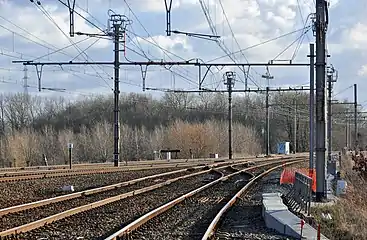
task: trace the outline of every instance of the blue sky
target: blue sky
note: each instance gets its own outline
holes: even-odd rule
[[[57,26],[68,35],[69,29],[68,9],[57,0],[40,0],[41,5],[22,0],[0,0],[0,92],[23,92],[24,67],[20,64],[11,64],[12,60],[30,60],[51,54],[37,61],[68,61],[79,56],[75,61],[85,61],[75,47],[70,47],[61,52],[50,53],[71,44],[70,39],[74,42],[81,41],[85,36],[78,36],[67,39]],[[127,27],[127,47],[147,56],[151,59],[173,61],[196,58],[209,61],[225,54],[215,42],[178,35],[166,36],[164,0],[77,0],[77,11],[101,28],[105,30],[108,17],[107,12],[110,7],[117,13],[125,14],[133,23]],[[310,13],[314,11],[314,0],[203,0],[204,5],[209,9],[209,14],[217,32],[228,50],[234,52],[304,27],[304,23]],[[359,88],[359,102],[367,101],[367,96],[362,93],[366,87],[367,65],[366,55],[367,45],[367,18],[364,13],[367,6],[367,2],[360,0],[330,0],[330,23],[328,31],[328,46],[331,56],[329,60],[339,72],[339,78],[334,91],[341,98],[353,99],[353,88],[342,91],[357,82]],[[45,66],[43,70],[42,81],[43,87],[64,88],[67,92],[60,95],[70,98],[98,93],[112,94],[113,77],[113,66]],[[176,30],[211,34],[209,26],[198,0],[173,0],[172,15],[172,30]],[[148,67],[146,87],[166,88],[197,89],[197,69],[192,67],[172,67],[171,72],[161,67]],[[266,62],[272,59],[285,48],[301,36],[301,31],[275,41],[251,49],[235,55],[237,62],[246,62],[244,56],[251,62]],[[287,67],[273,68],[269,69],[274,78],[270,86],[307,85],[309,78],[309,70],[305,67]],[[78,44],[79,48],[87,53],[89,61],[113,61],[113,48],[112,41],[100,40],[93,44],[97,39],[91,38]],[[130,66],[121,68],[121,83],[120,87],[122,92],[142,92],[142,81],[140,68]],[[209,88],[223,88],[223,74],[228,68],[213,69],[213,73],[209,74],[203,85]],[[311,30],[304,38],[294,59],[295,62],[308,62],[307,56],[310,42],[315,42]],[[37,93],[37,75],[33,66],[28,66],[28,91],[33,94],[52,95],[57,93],[48,91]],[[74,30],[89,33],[97,33],[100,31],[76,16]],[[251,68],[252,80],[259,86],[264,87],[266,83],[260,76],[267,70],[263,67]],[[298,41],[277,59],[286,61],[292,58]],[[243,74],[238,68],[232,68],[237,74],[236,88],[244,89]],[[132,50],[127,50],[126,55],[127,59],[135,61],[144,61],[147,59],[135,54]],[[230,58],[221,58],[219,62],[231,62]],[[249,80],[249,87],[255,87],[254,83]],[[54,22],[47,18],[45,13],[50,15]],[[122,53],[121,60],[126,61]],[[160,49],[151,43],[158,44]],[[220,3],[224,7],[224,15]]]

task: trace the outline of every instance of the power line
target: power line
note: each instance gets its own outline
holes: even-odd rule
[[[92,62],[93,60],[87,53],[82,51],[67,35],[55,21],[52,17],[46,10],[41,3],[39,6],[38,4],[34,3],[35,6],[52,22],[60,31],[72,45],[80,54],[81,55],[83,55],[85,60],[88,61],[88,57]],[[112,76],[108,73],[100,66],[99,67],[111,80]],[[112,90],[112,86],[106,81],[106,79],[101,76],[100,77]],[[93,70],[95,70],[98,75],[98,72],[92,65]]]
[[[301,31],[305,30],[305,28],[301,28],[278,36],[267,40],[253,45],[239,50],[231,53],[230,55],[234,55],[241,52],[242,51],[250,50],[251,49],[268,43],[285,37]],[[228,54],[224,55],[219,57],[217,57],[206,62],[210,63],[220,59],[228,57]]]
[[[240,50],[240,52],[246,61],[247,63],[248,61],[248,60],[244,53],[243,52],[242,50],[241,52],[241,47],[236,37],[230,24],[226,13],[225,12],[223,5],[221,0],[219,0],[220,6],[224,15],[228,26],[230,30],[231,34],[237,45],[237,46]],[[247,76],[245,79],[245,84],[247,87]],[[257,81],[255,85],[258,84]],[[258,74],[260,75],[259,72]]]
[[[163,48],[152,38],[150,34],[144,26],[139,19],[132,10],[128,3],[125,1],[126,4],[129,10],[133,15],[144,30],[152,40],[155,46],[159,47],[170,59],[172,59],[167,53],[169,53],[178,57],[182,59],[181,57]],[[183,78],[189,82],[195,84],[192,80],[186,77],[185,74],[187,74],[190,72],[186,72],[182,74],[179,74],[170,69],[165,68],[168,70],[172,73],[177,75]],[[75,13],[88,22],[102,31],[103,31],[101,28],[92,23],[92,22],[76,11],[74,10]],[[124,46],[128,49],[138,55],[147,58],[143,50],[143,55],[140,54],[134,50],[126,46]],[[126,32],[129,32],[141,38],[142,39],[151,43],[151,42],[146,39],[139,36],[136,33],[129,31],[126,28]],[[67,6],[68,5],[60,0],[59,1],[65,6]],[[89,15],[93,17],[94,20],[95,18],[88,12]]]
[[[0,49],[0,55],[2,55],[13,58],[24,60],[23,56],[26,56],[32,59],[37,58],[34,56],[22,53],[16,52],[14,53],[21,55],[19,56],[14,56],[6,53],[5,54],[3,49]],[[69,73],[72,74],[74,76],[79,78],[84,81],[88,81],[87,80],[75,74],[74,72],[77,72],[74,70],[70,70],[72,69],[68,70],[72,72]],[[100,78],[100,75],[93,75],[89,74],[89,76],[97,77]],[[14,69],[9,69],[3,68],[1,69],[12,71],[14,71]],[[64,70],[66,69],[61,68],[62,71],[66,72],[68,72]],[[32,71],[28,69],[28,72],[35,72],[37,71]],[[50,72],[53,72],[57,70],[55,70],[50,70]],[[16,71],[24,71],[19,69]],[[104,86],[100,85],[100,86],[105,87],[107,86]],[[88,75],[87,73],[86,75]]]
[[[151,35],[144,25],[142,23],[130,6],[127,2],[128,1],[124,0],[124,2],[134,17],[142,28],[146,33],[151,40],[151,41],[141,37],[135,33],[130,31],[127,28],[127,32],[129,32],[133,34],[141,39],[150,43],[162,50],[167,57],[172,60],[173,60],[172,57],[167,54],[167,53],[171,54],[176,57],[182,60],[184,60],[183,58],[176,54],[161,47],[158,43]],[[190,82],[192,82],[191,79]],[[196,84],[195,82],[194,84]]]
[[[275,60],[285,52],[294,44],[306,34],[311,28],[310,25],[297,39],[292,42],[284,49],[277,55],[272,59]]]
[[[297,0],[297,4],[298,10],[300,14],[301,19],[304,27],[305,27],[307,23],[307,19],[305,22],[301,7],[300,0]],[[308,35],[305,36],[307,37],[309,42],[311,42],[311,41]]]
[[[33,37],[44,43],[42,43],[38,42],[32,39],[10,29],[0,24],[0,27],[14,34],[38,45],[47,49],[51,49],[55,51],[52,53],[47,54],[41,57],[36,58],[35,60],[37,60],[45,57],[57,52],[59,52],[65,55],[66,56],[72,56],[68,54],[63,52],[62,50],[66,49],[72,46],[73,44],[67,46],[61,50],[54,45],[53,45],[31,33],[25,29],[13,23],[5,18],[1,16],[0,17],[0,18],[4,20],[28,34]],[[76,42],[74,43],[77,44],[78,44],[90,39],[89,37]]]
[[[212,20],[209,13],[209,10],[203,0],[199,0],[202,11],[203,11],[210,28],[213,35],[218,35]],[[217,38],[216,41],[215,41],[222,51],[235,63],[237,62],[235,55],[231,54],[231,52],[225,44],[226,43],[219,41]],[[255,86],[260,87],[255,81],[255,80],[248,78],[249,76],[248,72],[247,75],[245,71],[245,70],[240,67],[239,66],[240,69],[244,74]],[[222,7],[223,13],[225,15],[224,9]],[[244,59],[247,61],[247,58]],[[241,49],[240,52],[242,53]]]

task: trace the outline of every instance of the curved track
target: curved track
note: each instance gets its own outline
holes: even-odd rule
[[[162,169],[154,169],[135,171],[116,172],[101,174],[80,175],[54,178],[36,179],[26,181],[14,182],[4,182],[0,183],[0,191],[3,195],[0,199],[0,207],[5,208],[10,207],[15,205],[24,204],[31,202],[38,201],[43,199],[61,196],[67,194],[68,192],[61,191],[61,188],[66,185],[70,185],[74,187],[74,190],[78,192],[113,184],[115,184],[135,179],[149,176],[163,173],[167,173],[175,171],[185,171],[186,168],[166,168]],[[238,160],[236,161],[230,161],[213,164],[206,166],[209,167],[228,166],[234,164],[248,162],[248,160]],[[279,158],[263,159],[259,158],[255,161],[268,161],[272,159],[280,159]],[[199,169],[203,166],[195,166],[194,169]]]
[[[120,167],[147,166],[165,164],[188,163],[188,164],[200,162],[215,162],[224,161],[228,159],[223,157],[217,159],[209,158],[187,159],[182,159],[160,160],[152,160],[132,161],[128,161],[126,166],[126,162],[120,162]],[[20,167],[14,167],[0,168],[0,175],[6,172],[12,172],[12,173],[16,172],[20,173],[31,172],[29,171],[35,172],[45,170],[52,170],[56,171],[60,170],[69,169],[69,165],[52,165],[48,166],[42,166]],[[108,162],[104,163],[81,163],[73,164],[73,169],[77,169],[100,168],[110,167],[115,168],[113,165],[113,162]],[[233,160],[242,159],[248,159],[255,158],[255,156],[250,156],[248,157],[236,158]]]
[[[84,191],[105,186],[133,180],[153,175],[177,171],[177,168],[168,168],[164,169],[154,169],[137,171],[117,172],[105,174],[87,175],[80,175],[56,178],[36,179],[27,181],[15,182],[6,182],[0,183],[0,193],[1,191],[0,206],[3,208],[19,205],[54,197],[62,196],[69,193],[61,191],[61,188],[65,185],[70,185],[74,186],[74,191],[79,192]],[[180,170],[185,172],[185,168]]]
[[[55,203],[49,204],[45,206],[12,214],[5,215],[3,222],[9,222],[8,226],[4,226],[2,230],[9,229],[0,233],[0,236],[5,236],[22,231],[28,231],[35,228],[39,228],[24,234],[28,237],[34,238],[33,234],[39,230],[41,226],[52,222],[56,220],[62,219],[43,228],[43,231],[54,225],[58,226],[69,219],[71,219],[78,215],[92,214],[92,218],[96,216],[94,212],[100,209],[110,212],[109,205],[119,206],[120,202],[133,202],[132,199],[137,199],[145,196],[146,199],[142,202],[137,200],[138,204],[131,207],[135,208],[142,206],[151,207],[157,204],[161,204],[169,200],[168,198],[173,198],[194,187],[212,180],[208,177],[218,178],[218,174],[210,170],[201,171],[193,170],[198,172],[188,175],[182,172],[165,176],[161,176],[161,183],[157,183],[152,186],[152,182],[143,182],[132,180],[139,184],[121,188],[127,184],[123,184],[117,188],[109,188],[108,191],[99,192],[86,197],[80,195],[78,199],[73,199],[67,202]],[[235,171],[237,170],[226,166],[218,167],[228,174]],[[157,194],[166,198],[153,198],[154,204],[148,199]],[[248,162],[241,162],[234,165],[245,167],[248,166]],[[79,221],[73,225],[78,226],[85,223]],[[30,223],[11,229],[8,228],[26,223]],[[176,177],[181,174],[178,178],[167,180],[170,177]],[[153,204],[145,205],[147,201]],[[67,215],[72,217],[64,219]],[[171,191],[171,196],[166,192]],[[54,234],[50,238],[55,239]],[[85,211],[85,213],[76,214]],[[105,221],[110,222],[108,218]],[[18,235],[19,238],[24,235]],[[50,216],[56,212],[57,214]],[[79,230],[75,229],[76,233]]]
[[[67,167],[53,168],[49,167],[45,168],[41,167],[15,168],[10,168],[0,169],[0,183],[2,182],[23,181],[35,179],[54,178],[72,176],[101,174],[132,171],[155,169],[172,168],[180,169],[189,167],[213,165],[214,164],[228,164],[235,161],[240,161],[266,159],[270,158],[258,157],[245,157],[241,158],[237,158],[230,160],[224,158],[220,159],[192,159],[164,160],[138,161],[129,163],[129,165],[123,165],[117,168],[107,163],[97,164],[75,165],[72,170]],[[285,159],[290,157],[280,156],[274,156],[269,159]]]
[[[115,201],[105,204],[96,205],[94,209],[86,208],[84,212],[53,222],[56,219],[50,219],[48,224],[43,227],[44,223],[40,224],[37,228],[30,231],[14,235],[11,235],[14,231],[6,233],[2,232],[0,235],[8,236],[2,239],[37,239],[41,238],[52,239],[75,239],[82,237],[81,239],[95,239],[113,232],[118,229],[121,225],[126,224],[132,221],[138,216],[146,212],[159,206],[163,203],[181,195],[204,184],[208,180],[220,178],[221,174],[214,172],[208,172],[208,173],[178,180],[169,184],[168,183],[159,188],[144,191],[136,194],[130,193],[123,198],[121,197],[116,198]],[[23,228],[23,232],[28,229]]]
[[[209,164],[215,164],[213,160],[209,162],[200,162],[184,163],[186,162],[178,163],[152,164],[144,166],[139,165],[126,167],[126,166],[117,168],[113,167],[94,168],[84,169],[75,169],[53,170],[42,170],[36,171],[16,172],[12,172],[0,173],[0,182],[7,182],[24,181],[36,179],[55,178],[66,177],[71,176],[105,174],[123,172],[144,170],[157,169],[173,168],[177,169],[181,169],[189,167],[201,166],[205,166]],[[228,160],[221,164],[229,163]]]
[[[16,237],[31,239],[39,237],[48,237],[48,239],[72,239],[76,237],[70,235],[70,229],[65,233],[63,225],[78,216],[86,215],[82,222],[76,220],[71,227],[76,228],[73,233],[79,233],[84,237],[94,239],[95,234],[98,234],[93,231],[99,228],[89,228],[93,225],[89,220],[97,217],[96,222],[100,221],[100,214],[116,218],[109,215],[114,213],[119,216],[123,216],[131,214],[131,218],[135,218],[139,210],[120,215],[120,209],[115,206],[124,206],[123,202],[132,203],[134,199],[138,199],[132,209],[141,208],[146,211],[150,208],[171,200],[180,195],[199,186],[203,185],[209,181],[216,182],[214,179],[220,178],[220,174],[212,170],[208,170],[200,171],[200,168],[193,168],[188,172],[183,170],[172,173],[167,173],[140,179],[133,180],[127,183],[122,183],[112,186],[107,186],[99,190],[94,189],[81,193],[75,193],[76,197],[69,198],[65,197],[64,201],[50,202],[37,207],[37,205],[24,209],[20,208],[13,213],[0,210],[0,215],[4,224],[1,228],[0,236],[8,236],[4,239],[13,239],[10,234],[16,234]],[[239,173],[237,168],[241,168],[249,166],[247,162],[243,161],[235,164],[236,168],[225,166],[217,167],[221,172],[222,176],[227,175],[231,176],[244,176],[248,178],[248,175]],[[103,236],[121,226],[121,219],[117,222],[118,226],[114,226],[109,218],[104,218],[108,231],[104,230]],[[66,238],[60,238],[54,235],[54,229],[57,233],[61,231]],[[246,169],[247,170],[257,168],[257,165]],[[88,235],[85,230],[90,231],[92,235]],[[221,191],[227,191],[225,186]],[[284,162],[284,159],[276,162]],[[17,234],[21,231],[26,233]],[[223,176],[222,180],[227,179]],[[243,181],[237,184],[243,184]],[[224,199],[218,199],[219,202]],[[273,163],[265,163],[268,165]],[[110,209],[118,209],[114,211]],[[51,227],[52,231],[48,231]]]
[[[184,195],[146,214],[123,228],[119,231],[107,238],[108,240],[119,239],[200,239],[205,233],[206,228],[210,225],[212,220],[220,209],[225,206],[228,201],[241,187],[246,186],[242,189],[248,188],[258,177],[254,178],[249,182],[249,176],[243,173],[247,171],[256,169],[262,172],[267,168],[276,164],[280,167],[285,163],[279,165],[280,161],[271,163],[262,164],[248,168],[221,178]],[[303,160],[293,160],[292,163],[300,162]],[[257,175],[263,176],[267,172]]]
[[[271,174],[277,175],[277,170],[284,166],[296,163],[300,163],[300,161],[296,161],[276,166],[269,169],[259,174],[250,181],[232,197],[213,219],[202,238],[202,240],[215,239],[234,239],[238,238],[243,239],[289,239],[289,238],[276,234],[265,227],[261,214],[262,210],[261,199],[261,192],[272,192],[276,191],[279,182],[279,178],[274,178]],[[225,221],[220,232],[215,232],[223,219]],[[268,179],[264,179],[258,184],[254,184],[262,178],[266,178],[266,174],[272,176]],[[234,230],[237,226],[238,231]]]
[[[275,171],[266,176],[253,186],[249,188],[247,193],[242,194],[226,213],[220,217],[220,221],[217,227],[209,239],[221,240],[240,239],[276,240],[294,239],[293,238],[284,236],[279,234],[273,230],[267,228],[262,216],[262,199],[261,194],[265,192],[279,192],[283,194],[288,192],[291,188],[286,185],[279,186],[279,182],[280,170],[275,170]]]
[[[0,232],[9,229],[19,226],[51,216],[58,213],[105,199],[140,189],[159,183],[191,174],[196,173],[201,171],[201,169],[192,169],[185,171],[181,171],[170,174],[159,174],[152,178],[148,177],[103,187],[84,191],[79,193],[70,194],[51,199],[46,199],[37,203],[32,203],[0,210],[0,214],[3,223],[0,227]]]

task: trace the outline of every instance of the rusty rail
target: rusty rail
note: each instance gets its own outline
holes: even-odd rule
[[[211,163],[218,161],[229,160],[225,156],[217,159],[213,158],[182,159],[160,160],[130,161],[128,165],[123,165],[118,168],[141,167],[146,166],[148,167],[169,164],[173,165],[176,164],[193,164],[206,162]],[[69,165],[52,165],[50,166],[38,166],[26,167],[0,168],[0,176],[5,175],[17,174],[17,175],[33,173],[37,174],[37,173],[42,171],[46,172],[69,171]],[[117,169],[114,167],[112,162],[108,163],[93,163],[73,164],[73,170],[81,171],[86,170],[91,170],[97,168],[101,169],[102,168],[106,168]],[[235,158],[232,160],[238,160],[260,158],[264,157],[248,156],[246,157],[241,157]]]
[[[216,169],[209,169],[202,171],[198,172],[168,180],[162,183],[157,184],[146,187],[133,191],[115,196],[102,200],[68,210],[33,222],[20,226],[0,232],[0,237],[8,236],[14,234],[18,234],[21,232],[26,232],[45,225],[81,212],[96,208],[101,206],[133,196],[139,194],[147,192],[170,184],[179,180],[210,172]],[[268,161],[272,161],[272,162],[263,164],[247,168],[235,173],[229,175],[225,177],[219,178],[224,181],[229,176],[235,175],[245,171],[250,170],[255,168],[272,164],[279,162],[284,162],[285,158],[280,158],[280,160],[276,159],[278,162],[273,162],[274,160],[268,159],[256,162]],[[28,204],[31,205],[37,203],[37,207],[43,205],[49,204],[50,202],[46,203],[48,199]],[[32,208],[33,207],[20,205],[13,208],[20,208],[13,211],[20,211],[26,209]],[[233,166],[243,164],[249,161],[242,160],[235,163]],[[217,169],[228,167],[229,166],[218,166]],[[216,165],[223,165],[223,163],[213,164]],[[137,178],[131,181],[139,181]],[[88,191],[95,191],[95,189],[87,190]],[[63,201],[58,199],[55,201]],[[219,181],[215,180],[216,184]],[[111,187],[110,185],[105,187]]]
[[[78,192],[64,195],[46,199],[40,200],[35,202],[27,203],[2,209],[0,209],[0,217],[9,213],[13,213],[42,206],[58,202],[80,197],[85,195],[89,195],[110,190],[134,184],[146,180],[178,173],[187,171],[188,169],[179,170],[163,173],[148,176],[128,181],[110,185],[96,188]],[[203,167],[196,167],[193,169],[198,169]]]
[[[267,170],[266,171],[251,179],[241,190],[236,193],[233,197],[218,213],[209,226],[207,230],[202,238],[202,240],[207,240],[211,238],[215,233],[215,231],[220,220],[229,209],[234,205],[237,200],[244,192],[248,190],[248,189],[254,182],[268,174],[273,171],[284,166],[301,162],[303,160],[297,160],[295,161],[276,166]]]
[[[166,161],[158,162],[154,162],[148,163],[148,162],[136,164],[120,166],[119,168],[114,167],[111,165],[104,165],[94,166],[90,165],[89,167],[83,168],[79,168],[81,167],[71,169],[67,168],[55,169],[41,169],[37,170],[7,171],[0,171],[0,177],[9,177],[34,175],[51,174],[55,173],[76,172],[84,172],[100,170],[112,170],[112,171],[138,168],[147,167],[154,167],[182,165],[195,165],[203,163],[207,163],[209,164],[214,163],[216,159],[204,159],[200,161],[199,160],[191,161],[172,161],[168,162]],[[241,160],[241,158],[236,160]],[[223,159],[227,160],[228,163],[228,159]],[[242,158],[245,159],[247,158]]]
[[[246,168],[239,171],[213,181],[188,193],[165,204],[160,207],[153,210],[137,219],[126,226],[114,234],[104,240],[118,240],[121,236],[127,235],[131,232],[135,230],[153,218],[157,216],[178,204],[188,198],[222,181],[224,181],[231,177],[244,172],[261,167],[262,167],[282,162],[280,166],[284,166],[284,159],[274,162],[261,164],[259,165]],[[287,160],[294,162],[300,162],[304,160]]]
[[[173,171],[152,175],[123,182],[110,185],[73,193],[55,197],[41,200],[34,202],[8,207],[9,208],[0,209],[0,217],[4,215],[38,207],[62,201],[64,201],[84,196],[85,195],[89,195],[106,191],[138,183],[139,182],[155,178],[174,174],[187,171],[188,169],[181,169],[179,170]],[[220,169],[228,167],[228,164],[232,164],[230,167],[244,164],[250,161],[246,160],[242,160],[238,161],[233,161],[229,163],[219,163],[210,165],[208,167]],[[203,168],[203,166],[196,166],[190,169],[197,169]],[[270,158],[265,160],[260,160],[255,162],[269,161],[273,161]],[[208,171],[201,171],[202,175]]]
[[[38,179],[49,178],[53,178],[69,176],[88,175],[97,174],[101,174],[118,172],[135,171],[141,170],[162,169],[166,168],[191,167],[195,167],[197,166],[200,167],[209,165],[197,162],[195,164],[181,163],[167,164],[159,166],[152,165],[143,167],[139,166],[130,167],[126,168],[121,168],[115,169],[117,168],[96,169],[92,169],[70,170],[64,170],[61,172],[33,172],[29,174],[24,173],[21,175],[13,176],[9,176],[3,175],[3,177],[0,177],[0,182],[7,182]],[[229,164],[234,162],[223,162],[220,164]],[[241,161],[240,159],[236,161]],[[10,175],[12,174],[7,174]]]
[[[203,171],[183,176],[168,180],[162,183],[160,183],[146,187],[133,191],[115,196],[102,200],[68,210],[33,222],[20,226],[0,232],[0,237],[8,236],[14,234],[18,234],[21,232],[26,232],[53,222],[70,216],[78,213],[96,208],[113,202],[121,200],[126,198],[153,190],[170,184],[179,180],[191,177],[212,171],[214,171],[211,169]]]
[[[8,182],[17,181],[38,179],[49,178],[53,178],[71,176],[85,175],[102,174],[114,172],[134,171],[143,170],[159,169],[170,168],[187,167],[202,166],[208,166],[208,164],[206,163],[195,162],[195,164],[181,163],[175,163],[167,164],[164,166],[160,166],[150,165],[145,167],[137,166],[139,165],[121,168],[93,169],[71,170],[65,170],[61,173],[53,172],[40,173],[37,171],[29,174],[25,173],[19,173],[22,174],[17,176],[11,177],[0,177],[0,182]],[[290,157],[281,157],[277,156],[272,158],[268,158],[265,160],[270,160],[278,158],[282,159],[286,159]],[[250,158],[239,158],[231,161],[234,163],[236,161],[243,161],[247,159],[252,159]],[[225,162],[215,163],[211,164],[230,164],[232,162],[226,161]],[[265,159],[263,158],[257,158],[260,159]]]

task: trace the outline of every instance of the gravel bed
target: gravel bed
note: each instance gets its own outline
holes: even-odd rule
[[[201,239],[212,220],[223,206],[233,197],[233,195],[247,183],[251,176],[247,174],[239,174],[224,182],[215,185],[193,196],[170,209],[166,212],[153,219],[132,234],[128,239],[158,239],[162,240],[175,239],[185,239],[190,240]]]
[[[102,239],[117,231],[127,224],[144,214],[160,206],[165,203],[174,199],[196,188],[205,184],[205,180],[212,177],[219,178],[220,174],[213,172],[181,180],[153,191],[141,194],[128,198],[88,211],[80,213],[26,233],[22,233],[16,236],[10,236],[5,239],[89,239]]]
[[[102,200],[107,198],[139,189],[145,187],[153,185],[171,179],[190,174],[195,172],[199,172],[201,170],[192,170],[151,179],[128,186],[126,186],[111,190],[68,200],[60,202],[54,203],[39,207],[5,215],[0,218],[1,220],[0,231],[23,225],[67,210],[94,202]]]
[[[261,194],[268,192],[278,192],[284,194],[288,192],[290,188],[289,186],[280,186],[279,183],[281,170],[277,170],[266,176],[250,189],[249,194],[243,195],[228,212],[223,221],[219,226],[219,228],[216,232],[214,239],[242,239],[265,240],[278,240],[295,239],[293,238],[281,235],[274,231],[267,228],[262,217],[262,201]]]
[[[70,193],[71,192],[63,192],[59,190],[66,185],[73,185],[75,191],[81,191],[85,190],[113,184],[147,176],[172,171],[178,170],[181,168],[165,168],[163,169],[155,169],[120,172],[101,174],[85,175],[62,177],[54,178],[38,179],[26,181],[14,182],[4,182],[0,183],[0,191],[1,195],[0,202],[0,209],[8,207],[31,202],[39,200],[58,196]]]

